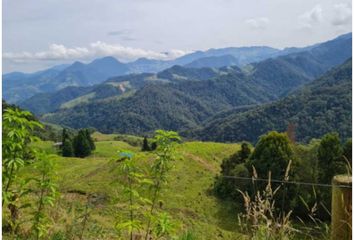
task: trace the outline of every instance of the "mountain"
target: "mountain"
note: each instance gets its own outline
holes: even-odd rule
[[[223,67],[225,66],[240,65],[239,61],[234,57],[231,55],[223,55],[221,56],[216,56],[206,57],[195,60],[190,63],[185,65],[185,67],[192,68],[204,68],[202,67],[217,68]]]
[[[231,110],[236,107],[241,107],[266,103],[277,99],[290,93],[295,89],[311,81],[325,72],[339,60],[328,59],[337,51],[344,61],[351,56],[351,41],[347,39],[337,39],[319,45],[307,51],[265,60],[257,63],[250,64],[241,69],[237,67],[225,67],[215,70],[214,68],[192,69],[176,66],[156,74],[148,74],[143,80],[138,76],[126,86],[138,86],[132,94],[123,98],[111,98],[85,102],[68,108],[63,108],[53,113],[44,115],[42,119],[48,122],[67,125],[75,128],[86,127],[93,127],[103,132],[114,132],[139,134],[149,132],[158,128],[178,130],[194,129],[205,124],[206,120],[223,111]],[[127,84],[125,77],[118,77],[114,83]],[[137,83],[143,83],[139,86]]]
[[[239,66],[245,65],[249,63],[263,60],[272,56],[281,51],[281,50],[269,47],[263,46],[255,46],[253,47],[232,47],[216,49],[210,49],[206,51],[198,51],[186,55],[174,60],[174,65],[185,65],[190,63],[198,59],[210,57],[219,57],[227,55],[231,56],[235,58],[239,64]]]
[[[321,75],[332,66],[339,64],[349,57],[351,52],[351,34],[347,34],[333,40],[320,44],[306,48],[307,51],[302,52],[298,52],[299,49],[287,49],[283,50],[293,54],[271,58],[244,66],[241,70],[243,75],[241,78],[249,80],[244,86],[248,86],[252,89],[261,89],[262,93],[255,91],[255,94],[259,94],[263,97],[261,102],[257,101],[247,102],[251,104],[266,102],[286,95],[294,89],[304,84]],[[157,83],[178,82],[192,80],[207,80],[215,78],[222,79],[224,75],[232,75],[241,69],[234,67],[209,68],[205,67],[201,68],[191,68],[176,65],[157,73],[152,73],[132,74],[110,78],[99,87],[97,86],[90,88],[90,92],[84,92],[80,95],[73,95],[69,87],[69,92],[65,94],[65,87],[59,95],[55,92],[46,94],[39,94],[18,103],[22,107],[30,110],[38,115],[55,111],[61,108],[66,108],[75,106],[79,104],[84,103],[101,100],[110,97],[118,97],[121,95],[131,95],[135,91],[140,89],[149,83],[153,82]],[[193,96],[204,92],[199,90],[198,88],[208,89],[210,86],[198,83],[192,83],[199,86],[191,94],[188,87],[181,90]],[[222,111],[235,107],[235,103],[239,106],[238,102],[228,101],[215,111]],[[249,90],[241,87],[232,94],[238,94],[247,96],[251,94]],[[144,63],[151,61],[146,59],[141,59],[137,62]],[[59,98],[62,94],[72,97]],[[106,58],[105,60],[114,62],[114,59]],[[82,65],[77,62],[78,68]],[[213,96],[213,91],[208,95]],[[210,98],[205,101],[212,101]],[[102,94],[104,89],[106,93]],[[70,69],[76,68],[71,66]],[[238,91],[243,88],[242,92]],[[49,104],[53,102],[57,104]]]
[[[38,93],[47,93],[62,89],[69,86],[89,86],[95,84],[101,83],[108,78],[133,73],[156,73],[176,65],[185,65],[189,68],[196,68],[211,67],[215,68],[234,65],[242,67],[250,63],[258,62],[266,59],[297,52],[307,51],[318,45],[301,48],[290,48],[282,50],[266,47],[234,47],[215,49],[210,49],[206,51],[197,51],[173,60],[165,61],[142,58],[130,63],[122,63],[112,57],[108,57],[97,59],[90,63],[86,64],[79,62],[75,62],[70,65],[58,65],[46,70],[28,74],[16,72],[3,75],[3,95],[4,99],[11,103],[18,103]],[[342,39],[351,38],[351,33],[341,36]],[[334,55],[334,60],[338,56]]]
[[[111,76],[122,75],[128,72],[128,68],[122,63],[121,63],[112,57],[104,57],[106,58],[97,59],[90,63],[86,64],[80,62],[76,62],[68,66],[56,66],[47,70],[38,72],[31,74],[7,74],[3,75],[3,94],[4,99],[11,103],[17,103],[34,95],[37,93],[47,93],[62,89],[69,86],[88,86],[102,82]]]
[[[271,130],[286,131],[289,124],[295,125],[296,140],[305,142],[313,138],[318,138],[328,132],[335,131],[339,132],[343,139],[351,137],[352,127],[351,128],[352,118],[352,60],[350,59],[340,66],[328,72],[323,76],[300,89],[294,92],[289,96],[273,103],[255,107],[245,111],[234,110],[220,116],[216,116],[206,122],[204,127],[198,130],[184,133],[199,139],[211,141],[232,142],[245,140],[255,142],[259,136]]]

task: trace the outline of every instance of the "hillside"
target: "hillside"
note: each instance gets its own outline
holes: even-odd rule
[[[231,203],[219,200],[210,194],[209,190],[213,183],[215,174],[219,173],[219,167],[223,158],[233,153],[239,149],[239,144],[228,144],[189,142],[178,145],[177,152],[178,158],[175,162],[175,167],[168,178],[168,184],[163,192],[163,209],[171,216],[177,230],[181,229],[193,231],[197,239],[240,239],[241,235],[237,226],[236,210]],[[59,182],[60,200],[56,206],[56,212],[66,212],[71,209],[71,213],[66,214],[55,226],[55,231],[65,231],[65,224],[74,221],[73,214],[79,214],[81,208],[85,206],[87,196],[91,195],[96,196],[90,211],[89,223],[86,234],[105,239],[116,239],[115,222],[120,216],[125,206],[125,202],[121,200],[122,188],[121,184],[114,182],[117,178],[117,164],[111,160],[117,158],[117,150],[128,150],[135,153],[141,167],[146,171],[154,157],[153,153],[148,153],[141,152],[139,147],[135,147],[121,141],[114,141],[114,135],[104,135],[96,133],[92,136],[99,140],[96,144],[97,149],[91,156],[84,159],[76,158],[64,158],[57,155],[52,155],[57,165],[57,174],[61,177]],[[54,154],[55,150],[52,146],[52,142],[42,142],[35,144],[50,154]],[[32,169],[28,169],[22,175],[30,174]],[[181,232],[175,232],[176,235],[181,235]],[[116,200],[120,204],[114,204]]]
[[[247,111],[239,112],[239,110],[231,111],[221,116],[213,118],[207,122],[203,128],[195,131],[186,132],[187,136],[192,136],[199,139],[225,142],[245,140],[255,142],[259,136],[271,130],[285,131],[290,123],[295,125],[296,140],[306,142],[312,138],[316,138],[321,136],[327,132],[337,131],[343,139],[351,137],[352,110],[352,61],[348,60],[342,65],[337,68],[330,71],[320,78],[306,85],[302,88],[294,92],[289,96],[284,99],[262,106],[254,107]]]
[[[137,91],[122,99],[113,98],[82,101],[67,108],[62,108],[50,114],[44,115],[42,119],[47,122],[51,122],[77,128],[82,127],[93,127],[105,133],[113,132],[138,134],[147,133],[159,128],[181,131],[202,126],[204,121],[220,112],[247,105],[262,104],[275,100],[286,95],[293,90],[312,80],[327,70],[329,65],[336,63],[340,60],[329,59],[336,51],[344,62],[347,56],[350,57],[351,43],[350,38],[330,41],[312,48],[308,52],[295,53],[266,60],[246,66],[241,69],[237,67],[224,67],[216,70],[212,68],[192,69],[176,66],[156,74],[146,75],[143,79],[137,75],[131,80],[121,77],[109,80],[105,83],[125,84]]]

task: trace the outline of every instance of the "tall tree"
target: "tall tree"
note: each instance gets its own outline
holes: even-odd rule
[[[74,150],[72,140],[70,138],[66,138],[62,143],[62,156],[65,157],[70,157],[74,156]]]
[[[267,178],[270,170],[273,179],[283,179],[288,165],[290,160],[293,160],[293,152],[290,145],[290,141],[288,137],[285,133],[279,133],[275,131],[272,131],[267,134],[260,137],[260,139],[257,144],[253,153],[250,158],[251,158],[249,168],[252,168],[252,164],[257,171],[258,175],[262,178]]]
[[[87,137],[86,131],[81,129],[80,131],[79,129],[78,135],[75,137],[74,142],[74,149],[75,155],[76,157],[80,157],[82,158],[90,155],[92,150],[90,144],[90,143]]]
[[[322,139],[318,150],[319,182],[322,183],[330,184],[334,175],[338,174],[343,172],[343,166],[345,170],[344,162],[342,158],[343,151],[338,133],[327,133]]]
[[[96,147],[95,146],[94,140],[92,139],[89,129],[85,129],[85,131],[86,137],[90,145],[91,150],[95,150]]]
[[[142,151],[150,151],[151,150],[149,144],[148,145],[148,140],[146,136],[145,135],[143,142]]]

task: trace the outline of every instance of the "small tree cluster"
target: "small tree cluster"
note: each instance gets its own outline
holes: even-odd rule
[[[88,129],[83,129],[79,130],[77,135],[72,139],[68,133],[66,129],[63,129],[62,138],[62,156],[67,157],[73,157],[73,156],[82,158],[90,155],[93,150],[95,149],[95,145],[90,133]]]

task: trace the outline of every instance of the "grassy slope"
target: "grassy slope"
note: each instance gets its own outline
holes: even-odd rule
[[[229,203],[221,203],[208,192],[213,182],[214,175],[218,173],[221,160],[239,149],[239,144],[227,144],[200,142],[187,142],[178,146],[178,159],[175,163],[175,167],[170,174],[168,185],[163,193],[163,207],[173,218],[179,230],[184,229],[193,230],[199,239],[241,239],[241,235],[237,232],[236,213],[228,210]],[[136,152],[139,163],[146,172],[154,157],[153,153],[143,153],[139,151],[141,147],[134,147],[124,142],[118,141],[113,141],[114,135],[95,134],[94,138],[98,139],[96,145],[97,149],[93,155],[84,159],[55,157],[57,163],[61,196],[57,208],[61,216],[56,219],[56,230],[63,229],[64,223],[71,223],[73,218],[68,211],[73,207],[83,210],[86,196],[79,193],[94,193],[99,199],[92,210],[87,234],[106,239],[116,238],[114,230],[115,216],[119,217],[125,209],[125,204],[121,194],[121,187],[119,183],[111,183],[117,178],[117,174],[112,171],[114,164],[111,160],[116,159],[117,151],[124,149]],[[50,141],[39,144],[44,150],[53,153]],[[86,240],[91,238],[87,235]]]

